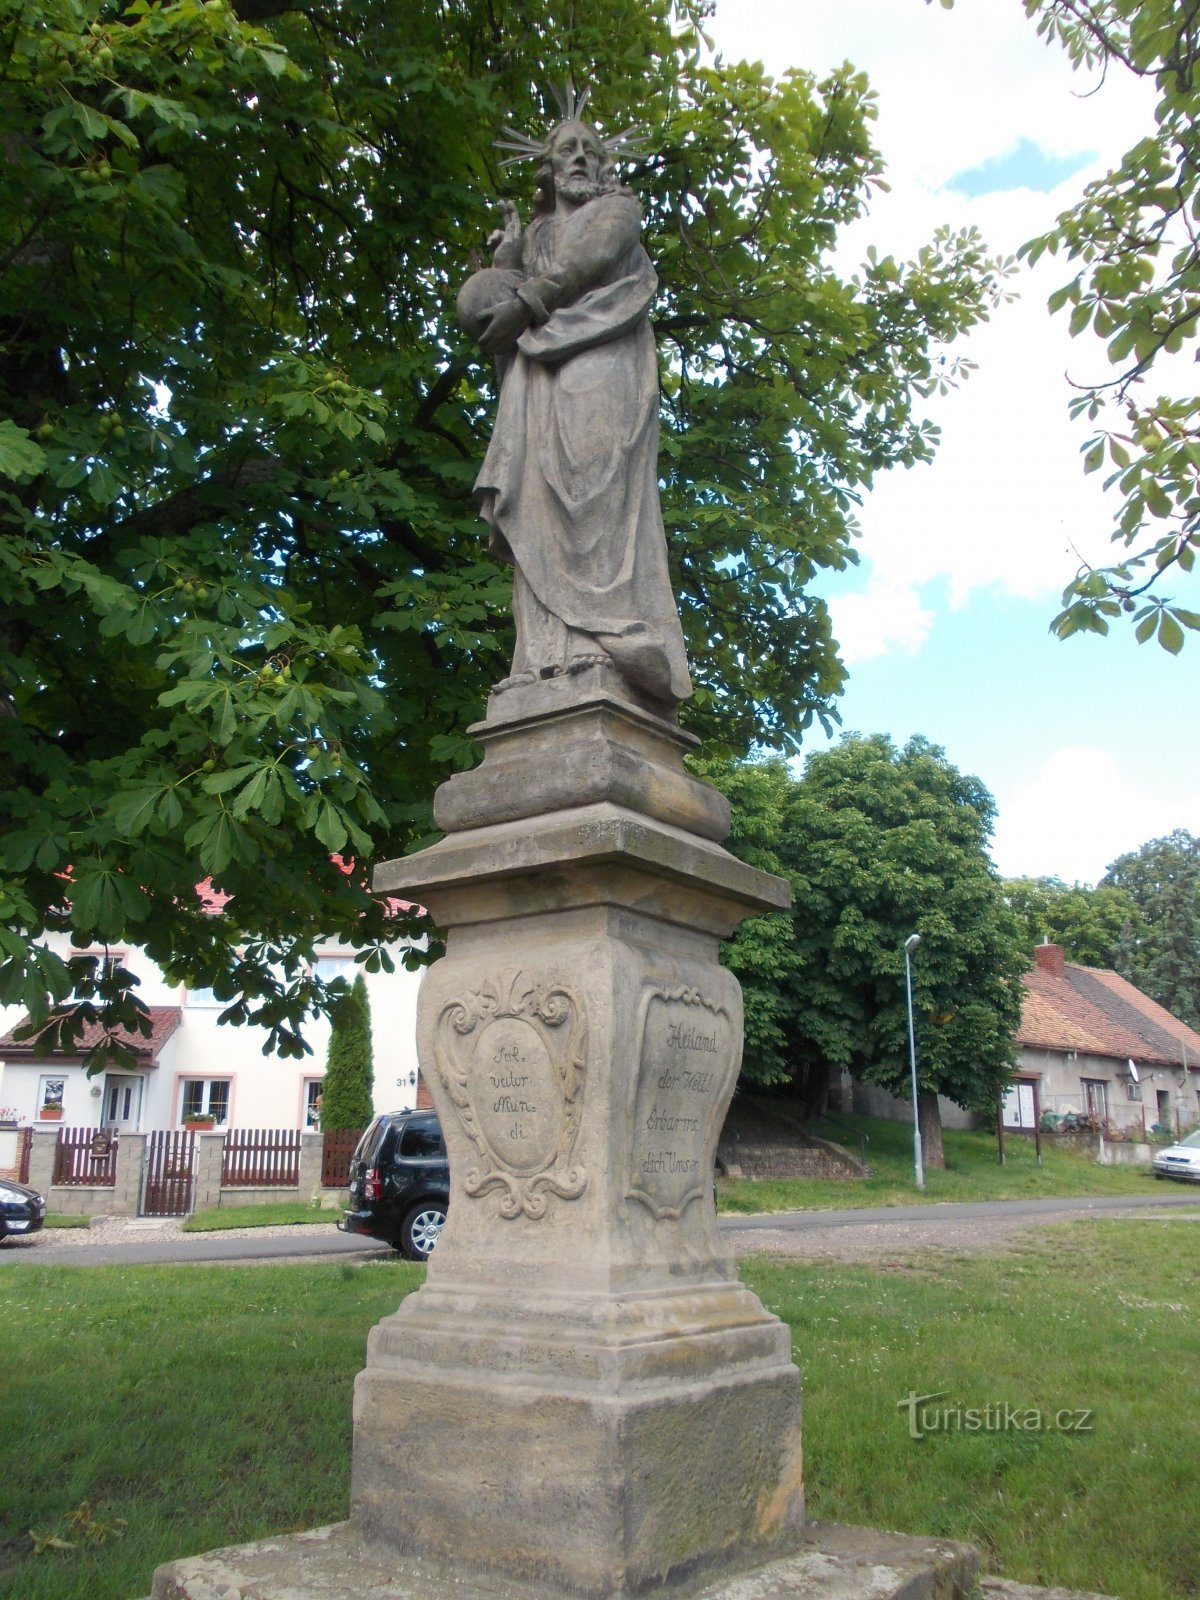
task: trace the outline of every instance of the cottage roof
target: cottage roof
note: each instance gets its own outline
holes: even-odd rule
[[[1065,962],[1059,946],[1040,946],[1035,967],[1024,979],[1025,997],[1017,1042],[1024,1047],[1069,1051],[1157,1065],[1200,1067],[1200,1034],[1178,1020],[1114,971],[1084,967]]]
[[[119,1028],[112,1032],[116,1040],[129,1048],[149,1065],[156,1065],[162,1047],[182,1021],[182,1009],[177,1006],[149,1006],[147,1010],[151,1026],[149,1037]],[[36,1039],[16,1039],[14,1034],[30,1021],[26,1014],[11,1031],[0,1038],[0,1055],[11,1059],[22,1057],[38,1060],[77,1060],[103,1039],[104,1031],[97,1023],[86,1024],[74,1048],[69,1051],[37,1049]]]

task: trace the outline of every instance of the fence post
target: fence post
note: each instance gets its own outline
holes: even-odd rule
[[[324,1136],[320,1131],[304,1130],[301,1135],[298,1182],[298,1199],[303,1203],[322,1190],[322,1169]]]
[[[221,1188],[224,1160],[225,1130],[220,1130],[199,1131],[195,1136],[196,1154],[193,1196],[193,1210],[219,1208],[221,1201]]]
[[[45,1197],[48,1203],[53,1181],[56,1151],[58,1142],[58,1127],[45,1129],[35,1127],[33,1131],[33,1139],[29,1165],[29,1184]]]
[[[137,1216],[140,1208],[142,1183],[148,1134],[123,1131],[118,1137],[115,1180],[110,1205],[110,1214],[116,1216]]]

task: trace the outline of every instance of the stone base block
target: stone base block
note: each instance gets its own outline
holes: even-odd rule
[[[803,1532],[800,1395],[794,1372],[761,1379],[665,1386],[660,1392],[630,1396],[551,1394],[515,1385],[507,1392],[468,1383],[404,1381],[368,1371],[359,1378],[354,1454],[353,1520],[363,1533],[405,1553],[507,1575],[517,1593],[526,1579],[553,1580],[580,1597],[642,1592],[674,1572],[717,1561],[736,1548],[747,1560],[785,1547]]]
[[[739,1284],[713,1284],[623,1297],[545,1294],[540,1305],[522,1294],[428,1283],[371,1333],[367,1364],[355,1385],[352,1520],[363,1533],[409,1555],[507,1575],[510,1580],[542,1579],[594,1600],[649,1588],[682,1571],[697,1571],[738,1552],[745,1561],[769,1559],[804,1534],[800,1373],[792,1362],[789,1332]]]
[[[463,1570],[398,1556],[392,1547],[373,1543],[347,1522],[305,1533],[219,1550],[159,1567],[149,1600],[519,1600],[573,1600],[573,1596],[549,1584],[467,1574]],[[811,1600],[966,1600],[976,1587],[979,1553],[967,1545],[832,1524],[809,1523],[807,1537],[788,1555],[758,1567],[741,1566],[700,1582],[686,1580],[653,1589],[662,1600]],[[574,1530],[568,1522],[560,1530],[564,1544],[572,1539]],[[625,1594],[615,1591],[608,1600],[625,1600]]]

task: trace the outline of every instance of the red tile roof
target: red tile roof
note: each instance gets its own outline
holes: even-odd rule
[[[149,1006],[147,1010],[151,1026],[150,1037],[117,1029],[114,1035],[119,1042],[129,1047],[149,1065],[156,1065],[162,1047],[182,1021],[181,1007],[163,1007]],[[12,1031],[0,1038],[0,1053],[8,1057],[23,1056],[39,1059],[78,1059],[102,1039],[104,1031],[97,1023],[86,1024],[75,1047],[70,1051],[36,1049],[36,1039],[17,1040],[13,1034],[30,1021],[26,1014]]]
[[[1139,1063],[1200,1068],[1200,1034],[1177,1019],[1113,971],[1083,967],[1064,962],[1061,977],[1041,962],[1024,977],[1025,999],[1017,1040],[1019,1045],[1050,1050],[1070,1050]]]

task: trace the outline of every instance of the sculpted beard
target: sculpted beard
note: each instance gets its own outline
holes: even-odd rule
[[[601,184],[583,175],[571,175],[565,178],[555,180],[555,186],[558,193],[571,202],[577,204],[589,201],[601,193]]]

